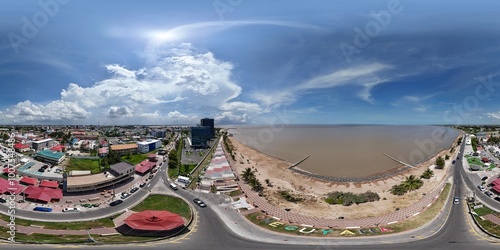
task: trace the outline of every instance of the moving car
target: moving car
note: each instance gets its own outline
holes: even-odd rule
[[[202,207],[206,207],[206,204],[204,202],[197,198],[196,198],[192,200],[194,201],[193,202],[199,206]]]
[[[176,186],[174,183],[170,183],[169,185],[171,189],[176,190],[174,191],[178,190],[177,184]]]
[[[117,200],[112,202],[108,205],[112,206],[115,206],[120,204],[123,203],[123,200]]]
[[[61,211],[66,212],[79,212],[81,211],[80,208],[72,207],[74,208],[65,207],[67,208],[65,208]]]
[[[485,187],[484,187],[480,185],[478,185],[477,188],[482,192],[484,192],[486,190]]]
[[[458,196],[455,196],[454,199],[454,204],[459,204],[460,200]]]
[[[34,211],[47,212],[52,212],[52,208],[44,207],[36,207],[32,210]]]

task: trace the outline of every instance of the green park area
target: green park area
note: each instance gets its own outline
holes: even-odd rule
[[[143,154],[130,154],[122,156],[121,155],[121,160],[124,161],[128,162],[135,165],[147,159],[150,154],[156,154],[157,150],[151,152]]]
[[[110,166],[105,166],[101,171],[100,161],[99,159],[95,159],[75,158],[70,158],[69,164],[65,167],[65,171],[67,172],[74,171],[79,171],[90,170],[92,174],[96,174],[102,172],[102,170],[110,168],[108,167]]]
[[[188,204],[183,200],[177,197],[161,195],[149,195],[146,199],[136,206],[130,209],[137,212],[148,210],[166,210],[170,212],[178,214],[188,220],[191,218],[191,210]]]
[[[481,166],[485,165],[483,163],[479,158],[475,157],[471,157],[467,158],[468,163],[471,164]]]
[[[60,230],[87,230],[93,228],[103,228],[101,227],[111,228],[115,227],[113,220],[121,214],[117,214],[109,217],[90,221],[60,222],[45,222],[28,220],[17,218],[15,221],[17,226],[31,226],[42,227],[43,229]],[[162,195],[151,195],[131,210],[138,212],[146,210],[166,210],[180,215],[188,220],[191,218],[191,211],[189,205],[180,198]],[[14,239],[19,242],[34,243],[85,243],[88,239],[88,235],[64,235],[64,237],[58,237],[57,235],[43,234],[35,234],[27,235],[17,232]],[[95,235],[91,235],[93,239],[100,243],[115,243],[134,242],[150,240],[153,237],[141,237],[117,235],[105,236]],[[10,237],[8,228],[0,227],[0,238],[6,239]],[[10,217],[6,215],[0,214],[0,220],[9,221]]]
[[[474,215],[474,217],[477,223],[486,231],[497,236],[498,237],[500,237],[500,225],[497,224],[491,221],[484,219],[482,217],[491,214],[493,214],[498,217],[500,217],[500,214],[491,209],[487,207],[483,206],[472,210],[478,215]]]

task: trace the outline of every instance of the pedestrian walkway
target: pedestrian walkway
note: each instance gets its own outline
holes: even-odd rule
[[[240,187],[247,197],[250,203],[252,204],[262,212],[270,216],[276,217],[281,220],[289,222],[291,224],[302,224],[311,225],[317,227],[341,228],[356,227],[370,227],[391,224],[410,218],[409,217],[417,215],[431,205],[440,194],[444,187],[444,182],[430,194],[426,195],[416,203],[409,207],[401,209],[395,212],[376,217],[371,217],[356,219],[327,219],[307,216],[295,213],[278,208],[268,203],[266,199],[258,195],[256,192],[252,191],[250,187],[242,181],[239,181]]]

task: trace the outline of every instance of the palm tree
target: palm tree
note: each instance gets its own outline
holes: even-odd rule
[[[424,172],[421,176],[421,178],[427,179],[431,178],[434,174],[434,172],[430,169],[428,167],[428,169],[424,171]]]
[[[403,183],[403,185],[408,189],[406,190],[410,191],[410,192],[419,188],[423,185],[423,181],[419,178],[418,178],[414,175],[410,175],[409,177],[408,175]]]
[[[253,178],[251,177],[255,178],[254,173],[250,167],[248,167],[243,171],[241,176],[244,181],[247,182]]]
[[[255,178],[250,179],[248,183],[252,188],[252,190],[256,191],[257,192],[261,191],[263,188],[261,183],[258,179],[254,177]]]

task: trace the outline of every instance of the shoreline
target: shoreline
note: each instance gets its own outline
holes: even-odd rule
[[[412,169],[421,167],[421,165],[430,165],[429,161],[433,159],[447,151],[451,150],[458,140],[460,133],[456,137],[451,144],[450,148],[446,149],[442,149],[431,156],[417,162],[410,167],[399,163],[399,165],[393,168],[384,171],[363,176],[357,176],[349,177],[337,176],[323,175],[311,172],[300,167],[300,165],[308,159],[309,155],[295,163],[292,163],[288,161],[275,156],[269,154],[257,149],[237,139],[236,137],[232,136],[231,139],[237,141],[241,144],[261,154],[279,161],[285,162],[289,164],[288,170],[290,170],[305,177],[317,179],[319,181],[331,183],[344,183],[348,182],[353,183],[365,183],[365,182],[382,180],[396,176],[401,174]],[[396,161],[390,157],[389,157],[391,160]]]
[[[228,155],[229,160],[235,172],[239,175],[247,168],[251,168],[261,183],[271,183],[264,187],[263,195],[270,204],[281,209],[291,209],[298,213],[315,217],[321,217],[334,219],[340,216],[353,219],[357,218],[377,216],[393,212],[397,208],[401,209],[410,206],[435,189],[443,179],[447,171],[447,167],[442,170],[434,169],[433,165],[437,156],[454,155],[456,151],[450,154],[450,149],[442,150],[426,161],[404,171],[398,171],[401,166],[383,172],[387,175],[383,179],[369,180],[364,180],[360,182],[335,182],[323,180],[301,174],[288,168],[293,164],[261,152],[244,144],[233,137],[227,137],[233,146],[234,160]],[[380,201],[348,206],[330,205],[324,201],[327,194],[333,191],[360,193],[371,191],[380,194]],[[414,175],[418,177],[428,168],[434,171],[434,177],[424,181],[424,187],[401,196],[392,195],[389,191],[392,186],[400,184],[409,175]],[[288,202],[281,195],[281,191],[286,191],[295,197],[303,198],[302,202]],[[453,157],[446,161],[448,167]],[[458,136],[451,145],[455,146]]]

